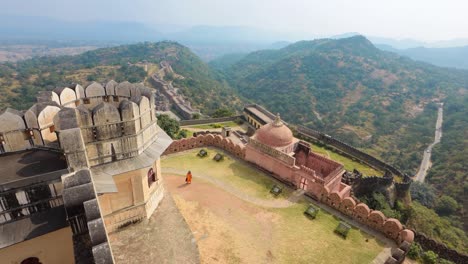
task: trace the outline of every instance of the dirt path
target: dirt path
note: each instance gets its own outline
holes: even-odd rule
[[[443,103],[440,103],[439,106],[438,111],[438,115],[435,128],[435,135],[433,143],[432,143],[426,148],[424,152],[422,161],[421,162],[420,167],[414,178],[415,181],[424,182],[426,176],[428,171],[431,167],[432,165],[431,160],[431,156],[433,147],[441,141],[442,133],[443,111]]]
[[[273,232],[272,222],[275,221],[275,215],[264,210],[220,188],[214,188],[210,182],[203,180],[195,181],[190,185],[183,183],[183,177],[165,174],[164,178],[168,189],[174,196],[176,203],[189,225],[197,242],[200,252],[200,263],[272,263],[270,253],[274,251],[275,244],[272,240]],[[258,239],[258,235],[266,239]]]

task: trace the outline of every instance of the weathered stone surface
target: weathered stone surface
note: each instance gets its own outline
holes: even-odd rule
[[[59,137],[61,146],[67,157],[68,163],[70,168],[76,171],[83,168],[88,168],[89,166],[85,145],[81,133],[81,129],[77,128],[70,129],[64,130],[59,133]]]
[[[97,245],[107,241],[107,238],[105,229],[103,221],[101,218],[97,218],[99,219],[92,220],[87,223],[91,240],[91,241],[93,245]]]
[[[64,188],[69,188],[89,183],[91,182],[91,172],[87,169],[83,169],[74,173],[69,176],[67,176],[62,179]]]
[[[96,82],[94,82],[87,86],[85,91],[86,97],[93,97],[100,96],[104,96],[106,95],[104,87],[102,87],[102,85]]]
[[[112,80],[108,82],[107,83],[105,86],[106,94],[109,95],[116,95],[115,92],[115,87],[119,84],[113,80]]]
[[[64,108],[58,112],[55,116],[54,119],[55,129],[58,130],[64,130],[72,128],[78,128],[79,126],[77,115],[75,109],[69,108]]]
[[[82,205],[84,201],[95,199],[96,195],[95,196],[94,188],[92,183],[87,183],[89,184],[85,184],[73,187],[66,189],[63,190],[63,198],[65,207],[72,207]]]
[[[102,217],[101,216],[101,215],[98,202],[97,203],[97,199],[92,199],[94,200],[91,200],[84,202],[84,207],[86,215],[88,221],[94,220]]]
[[[106,242],[104,243],[103,243],[93,247],[92,251],[93,253],[95,264],[110,264],[114,263],[113,260],[111,251],[108,243]]]

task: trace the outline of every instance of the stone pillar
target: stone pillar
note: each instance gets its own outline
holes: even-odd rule
[[[80,128],[73,128],[60,131],[58,134],[61,147],[63,150],[66,157],[69,168],[73,171],[77,171],[81,169],[88,168],[89,164],[86,149]]]

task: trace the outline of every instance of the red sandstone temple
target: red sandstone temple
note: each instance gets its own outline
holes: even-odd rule
[[[278,114],[273,122],[267,124],[258,129],[254,135],[250,138],[245,150],[245,159],[273,173],[278,176],[283,180],[295,184],[297,187],[318,198],[324,193],[329,194],[336,193],[341,199],[350,196],[351,187],[341,182],[342,176],[345,171],[342,164],[336,162],[321,156],[312,152],[309,144],[294,137],[292,131],[283,123]]]

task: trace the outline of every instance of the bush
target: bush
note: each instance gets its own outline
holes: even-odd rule
[[[438,259],[438,255],[434,252],[432,251],[426,251],[422,256],[422,260],[424,264],[436,264]]]
[[[178,133],[178,134],[176,138],[178,139],[187,138],[187,134],[188,130],[184,129],[181,129]]]
[[[220,108],[216,110],[212,115],[213,118],[226,117],[228,117],[234,115],[234,111],[233,113],[230,109],[224,108]]]
[[[422,248],[419,243],[415,242],[410,246],[410,248],[407,255],[410,258],[415,260],[421,258]]]
[[[436,197],[435,191],[433,187],[427,184],[418,182],[415,182],[411,184],[410,188],[411,198],[414,200],[418,201],[423,205],[429,208],[433,208],[435,203]]]
[[[456,212],[459,206],[456,200],[449,196],[443,195],[437,202],[436,208],[435,209],[437,213],[438,214],[442,216],[447,216],[452,214]]]
[[[163,115],[158,115],[158,119],[157,122],[159,126],[162,129],[172,138],[175,138],[177,135],[180,129],[179,122],[176,120],[169,117],[168,115],[162,114]]]

